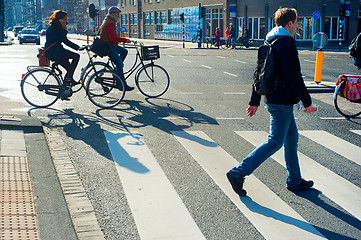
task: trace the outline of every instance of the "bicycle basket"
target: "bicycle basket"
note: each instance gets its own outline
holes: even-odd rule
[[[142,60],[144,61],[149,60],[154,60],[160,58],[159,47],[159,45],[154,45],[156,46],[142,46],[141,49]]]

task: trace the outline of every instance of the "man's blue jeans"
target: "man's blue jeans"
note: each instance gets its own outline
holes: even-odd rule
[[[120,46],[115,47],[117,48],[111,47],[108,55],[112,62],[115,64],[116,68],[117,75],[119,76],[124,83],[125,85],[125,79],[123,69],[124,65],[123,63],[128,53],[128,50]]]
[[[285,105],[265,104],[270,114],[270,130],[266,141],[261,144],[246,157],[238,166],[231,169],[230,173],[237,177],[244,177],[250,174],[267,159],[284,146],[284,154],[287,170],[287,178],[286,182],[288,186],[294,186],[298,184],[301,178],[299,163],[297,152],[298,144],[298,132],[293,112],[293,105]]]

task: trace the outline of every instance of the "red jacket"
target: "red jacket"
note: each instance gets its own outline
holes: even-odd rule
[[[108,33],[109,39],[113,42],[122,42],[127,43],[127,38],[123,38],[118,36],[117,35],[115,31],[115,25],[111,23],[107,25],[106,29],[107,35]]]

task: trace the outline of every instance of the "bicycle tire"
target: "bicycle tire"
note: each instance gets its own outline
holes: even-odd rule
[[[153,63],[151,63],[142,67],[137,74],[135,79],[136,85],[139,91],[145,96],[152,98],[161,97],[168,89],[170,84],[170,80],[169,75],[166,70],[162,67]]]
[[[359,116],[361,113],[361,102],[356,102],[350,101],[343,97],[343,93],[342,92],[346,83],[346,81],[342,81],[335,89],[334,98],[334,104],[337,111],[343,116],[347,118],[353,118]]]
[[[32,69],[25,74],[22,79],[20,84],[21,90],[22,95],[26,102],[35,107],[40,108],[45,108],[50,106],[54,104],[59,98],[59,96],[51,95],[45,93],[45,90],[39,90],[39,86],[44,85],[48,85],[61,86],[61,82],[57,76],[49,69],[40,67]]]
[[[125,95],[124,84],[120,77],[113,72],[109,70],[103,69],[92,74],[89,78],[86,88],[86,92],[89,99],[92,103],[98,107],[106,109],[114,107],[120,103],[123,99]]]
[[[92,63],[94,64],[89,63],[82,69],[81,74],[79,80],[81,83],[81,87],[85,88],[87,84],[87,79],[96,71],[101,71],[99,70],[107,69],[111,71],[114,71],[113,67],[108,64],[104,62],[98,61],[94,62]],[[73,92],[77,92],[78,91],[73,90]],[[93,67],[94,65],[94,69]],[[95,71],[94,70],[95,67]]]

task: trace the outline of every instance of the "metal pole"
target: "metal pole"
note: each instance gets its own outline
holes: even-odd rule
[[[185,48],[185,26],[183,22],[183,48]]]
[[[4,13],[4,0],[0,0],[0,42],[4,42],[4,22],[5,18]]]

